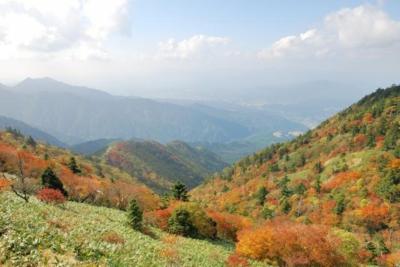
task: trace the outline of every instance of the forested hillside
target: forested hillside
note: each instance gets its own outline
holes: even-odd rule
[[[30,136],[38,140],[42,141],[46,143],[60,147],[66,147],[66,144],[65,144],[53,136],[44,132],[25,123],[14,119],[2,116],[0,116],[0,130],[6,130],[7,128],[11,128],[20,131],[23,135],[28,136]]]
[[[117,142],[108,147],[100,156],[106,163],[124,170],[137,178],[142,182],[159,193],[164,193],[169,191],[173,184],[179,181],[185,183],[190,189],[198,185],[208,176],[222,169],[228,165],[213,153],[205,149],[192,147],[183,142],[175,141],[164,145],[154,141],[142,141],[133,140]]]
[[[343,231],[342,237],[347,236],[354,246],[347,252],[354,253],[353,261],[391,266],[395,266],[393,262],[400,262],[400,143],[400,86],[393,86],[384,90],[380,89],[324,122],[315,129],[289,142],[273,145],[251,156],[245,158],[233,166],[226,169],[203,185],[193,190],[191,194],[193,198],[210,208],[231,213],[245,215],[260,221],[267,221],[266,225],[249,231],[241,236],[237,245],[237,251],[243,255],[259,259],[270,259],[290,263],[289,259],[284,259],[278,248],[284,237],[285,232],[294,238],[296,231],[308,232],[307,227],[302,225],[316,226],[315,231]],[[301,225],[298,227],[286,222],[288,220]],[[282,236],[281,241],[275,240],[280,231]],[[262,242],[270,242],[271,247]]]
[[[130,199],[134,198],[138,200],[144,208],[150,210],[158,207],[158,196],[151,190],[132,176],[125,172],[111,166],[103,164],[99,161],[90,160],[73,154],[66,150],[41,143],[31,138],[25,137],[17,131],[10,130],[8,131],[0,132],[0,183],[8,183],[15,186],[17,193],[24,195],[28,195],[35,194],[43,185],[43,176],[49,169],[54,175],[56,180],[60,180],[61,185],[56,182],[56,186],[71,200],[118,208],[125,209]]]

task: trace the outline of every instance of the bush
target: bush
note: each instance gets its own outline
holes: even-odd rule
[[[41,181],[43,186],[49,188],[55,189],[58,190],[64,194],[65,197],[67,194],[67,192],[65,190],[61,181],[50,167],[48,167],[43,173],[41,177]]]
[[[339,248],[340,240],[329,233],[326,227],[315,225],[306,225],[297,223],[275,220],[255,229],[251,229],[240,232],[238,236],[238,242],[236,248],[237,254],[259,260],[269,260],[280,266],[347,266],[348,264],[345,257],[340,253]]]
[[[192,203],[186,203],[188,204],[183,204],[179,207],[186,209],[185,210],[189,212],[190,216],[190,218],[194,226],[197,230],[199,237],[206,238],[215,239],[217,236],[216,222],[209,217],[202,207],[201,208],[198,204]]]
[[[197,230],[193,224],[189,211],[186,210],[182,208],[177,208],[172,214],[168,221],[168,230],[170,233],[185,236],[192,237],[196,237],[197,235]]]
[[[65,202],[66,200],[64,196],[59,190],[50,188],[46,188],[39,190],[36,197],[41,201],[46,203],[55,204],[61,204]]]
[[[169,207],[165,209],[161,209],[153,211],[147,212],[145,215],[146,222],[153,226],[154,226],[162,230],[167,231],[168,229],[168,221],[171,216],[173,212],[173,207]]]
[[[10,186],[12,184],[6,179],[0,178],[0,191],[1,191]]]
[[[249,263],[247,259],[243,257],[236,254],[231,254],[228,258],[226,262],[226,265],[229,267],[245,267],[249,266]]]
[[[251,226],[251,222],[248,218],[238,215],[231,214],[227,213],[221,213],[214,211],[208,211],[208,215],[216,222],[217,234],[218,238],[230,241],[237,241],[237,233],[242,230]]]

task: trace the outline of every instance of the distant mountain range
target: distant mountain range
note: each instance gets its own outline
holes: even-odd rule
[[[125,141],[115,142],[105,149],[96,154],[103,159],[104,163],[120,168],[135,177],[158,193],[167,192],[175,182],[180,181],[186,184],[189,188],[193,188],[203,182],[206,177],[222,169],[228,165],[215,154],[205,149],[192,147],[181,141],[174,141],[164,145],[154,141],[140,141],[132,140]]]
[[[128,139],[133,138],[152,139],[163,143],[175,140],[182,140],[186,142],[201,142],[226,143],[244,139],[262,131],[271,134],[275,131],[285,131],[306,130],[304,126],[268,111],[259,111],[242,108],[234,110],[220,109],[204,105],[182,105],[139,98],[114,96],[105,92],[83,87],[69,85],[49,78],[37,79],[28,78],[15,86],[0,88],[0,115],[16,119],[24,122],[50,134],[65,143],[70,145],[100,139]]]

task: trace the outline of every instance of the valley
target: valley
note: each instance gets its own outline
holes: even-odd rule
[[[392,266],[398,260],[400,241],[399,215],[400,127],[400,86],[393,86],[386,89],[380,89],[323,122],[317,127],[291,140],[273,144],[229,166],[211,151],[216,146],[210,145],[210,150],[179,141],[162,144],[155,141],[103,139],[78,146],[87,156],[74,154],[67,150],[36,141],[9,127],[0,134],[0,188],[1,212],[0,227],[0,262],[10,266],[24,262],[53,264],[57,261],[70,265],[94,264],[111,266],[131,264],[133,255],[135,266],[190,266],[194,262],[199,266],[282,266],[290,264],[312,266],[359,266],[365,264]],[[53,199],[51,195],[44,195],[43,178],[48,168],[52,169],[66,195]],[[128,219],[134,204],[139,206],[133,214],[139,214],[140,227],[132,230]],[[70,231],[74,237],[68,241],[64,239],[65,231]],[[302,257],[300,262],[296,256],[300,245]],[[22,128],[30,134],[34,134],[31,128]],[[82,234],[91,238],[84,240],[78,238]],[[23,217],[29,208],[31,216]],[[26,224],[32,225],[29,232],[26,228]],[[13,242],[15,246],[12,250],[9,242]],[[27,200],[21,200],[26,192]],[[24,241],[12,241],[22,237]],[[41,239],[34,239],[40,233]]]

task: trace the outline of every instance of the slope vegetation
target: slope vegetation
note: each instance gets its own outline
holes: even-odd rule
[[[17,130],[20,131],[23,135],[27,136],[31,136],[36,139],[39,140],[46,142],[46,143],[60,147],[66,147],[66,144],[65,144],[53,136],[44,132],[21,121],[16,120],[8,117],[0,116],[0,130],[4,130],[8,128],[12,128]]]
[[[191,188],[201,183],[205,177],[223,169],[227,165],[214,154],[204,149],[191,147],[185,143],[179,141],[175,141],[164,145],[154,141],[132,141],[117,142],[107,148],[102,157],[106,163],[124,170],[134,176],[144,183],[158,192],[164,192],[170,189],[175,182],[180,181],[184,183]]]
[[[158,197],[147,187],[129,174],[114,167],[103,164],[99,161],[90,160],[73,154],[66,150],[37,142],[28,139],[19,133],[6,131],[7,132],[0,132],[0,182],[6,180],[17,184],[22,176],[27,178],[26,186],[29,192],[33,193],[40,188],[41,176],[47,168],[51,168],[59,178],[68,194],[69,199],[80,202],[88,202],[99,205],[108,206],[124,209],[131,198],[136,198],[144,209],[149,210],[158,207]],[[71,157],[75,157],[76,167],[79,172],[73,172],[70,167]]]
[[[344,229],[356,235],[363,255],[359,261],[390,266],[389,262],[393,262],[393,258],[400,260],[400,166],[400,86],[393,86],[384,90],[380,89],[324,122],[319,127],[289,142],[273,145],[253,155],[243,159],[192,191],[192,197],[210,208],[249,216],[262,221],[269,221],[283,218],[299,223],[314,225],[323,225],[333,229],[338,228]],[[264,258],[250,249],[243,249],[244,237],[238,248],[245,255],[257,258]],[[256,237],[279,228],[269,225],[266,230],[253,235],[254,240],[245,237],[256,245]]]
[[[232,245],[213,243],[203,240],[199,240],[170,235],[155,229],[150,229],[151,234],[147,235],[133,230],[128,226],[126,214],[119,210],[93,206],[81,203],[69,202],[60,207],[41,203],[32,197],[30,202],[26,204],[10,193],[5,192],[0,194],[0,266],[144,266],[200,266],[205,267],[224,266],[228,256],[233,250]],[[263,266],[260,264],[253,264],[250,266]]]

